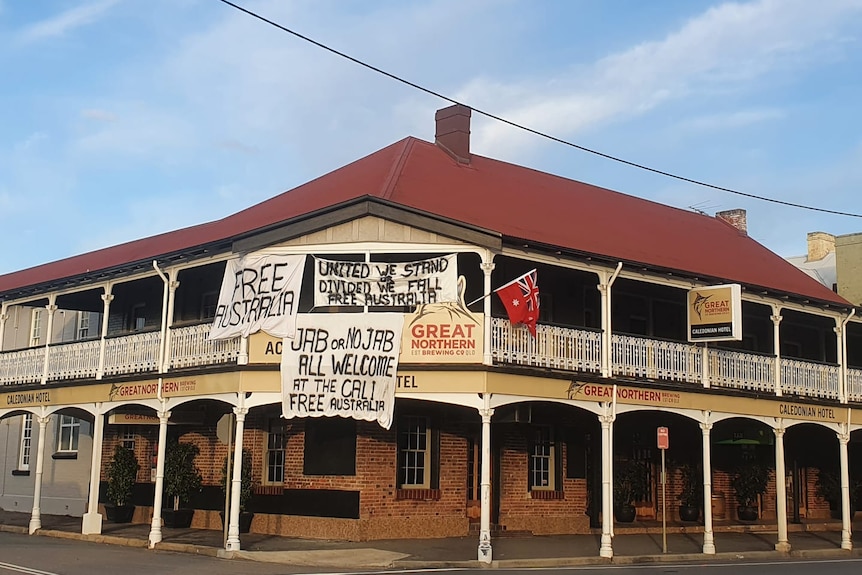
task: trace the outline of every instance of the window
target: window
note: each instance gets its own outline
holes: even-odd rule
[[[31,329],[30,346],[33,347],[41,345],[43,344],[42,335],[43,326],[42,328],[44,309],[40,308],[33,308],[31,316]]]
[[[415,416],[401,418],[398,435],[399,453],[398,483],[400,488],[410,488],[427,489],[431,488],[431,439],[428,418]]]
[[[17,469],[21,471],[28,471],[30,468],[30,463],[32,443],[33,415],[27,412],[22,418],[22,424],[20,440],[19,457]]]
[[[74,417],[65,415],[59,415],[58,430],[57,452],[77,452],[80,428],[80,420]]]
[[[356,474],[356,420],[338,417],[324,417],[313,419],[307,419],[305,427],[304,456],[303,473],[307,475],[343,475],[347,476]]]
[[[287,429],[284,420],[272,420],[269,425],[266,457],[267,465],[267,471],[266,482],[270,484],[283,484],[285,477],[286,450],[287,440]]]
[[[551,428],[547,426],[536,426],[534,431],[529,460],[529,484],[530,490],[556,490],[555,474],[555,451]]]
[[[202,294],[201,299],[201,309],[200,318],[203,320],[214,319],[217,308],[219,295],[219,291],[212,291]]]
[[[146,326],[146,304],[141,303],[133,306],[130,311],[128,329],[131,331],[142,331]]]
[[[90,312],[78,312],[79,314],[78,320],[77,337],[78,340],[88,338],[90,335]]]
[[[136,434],[133,426],[125,426],[120,436],[120,440],[119,441],[120,445],[133,451],[134,451],[135,445]]]

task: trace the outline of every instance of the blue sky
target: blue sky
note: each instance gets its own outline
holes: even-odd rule
[[[229,215],[410,135],[433,141],[433,112],[448,104],[364,69],[252,19],[215,0],[42,0],[35,2],[0,0],[0,222],[8,240],[0,266],[3,273]],[[862,0],[764,0],[747,2],[594,0],[431,0],[422,2],[353,0],[237,0],[241,4],[321,42],[479,108],[588,147],[671,172],[750,193],[835,210],[862,214]],[[750,235],[784,257],[804,253],[807,231],[862,232],[862,219],[827,215],[764,203],[671,180],[608,161],[474,116],[472,151],[675,206],[709,212],[745,207]]]

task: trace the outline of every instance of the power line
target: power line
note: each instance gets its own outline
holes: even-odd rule
[[[232,2],[228,0],[218,0],[237,10],[320,48],[391,79],[420,91],[451,103],[467,107],[478,114],[549,140],[616,162],[666,177],[711,189],[754,199],[795,208],[848,217],[862,218],[862,214],[851,213],[790,202],[748,193],[683,176],[634,162],[577,144],[518,123],[486,111],[476,108],[431,89],[374,66],[304,35]]]

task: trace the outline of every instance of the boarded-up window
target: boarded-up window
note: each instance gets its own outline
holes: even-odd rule
[[[305,429],[304,457],[303,474],[308,475],[356,475],[356,420],[338,417],[324,417],[315,419],[307,419]]]

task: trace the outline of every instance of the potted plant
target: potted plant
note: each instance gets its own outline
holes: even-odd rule
[[[837,471],[829,469],[824,470],[822,469],[818,471],[818,476],[816,482],[816,491],[817,495],[829,503],[830,513],[833,519],[842,519],[842,497],[840,480],[840,476]],[[849,487],[850,505],[850,518],[852,519],[856,511],[858,495],[862,482],[851,479]]]
[[[200,473],[195,465],[194,460],[200,450],[195,444],[182,442],[173,442],[167,446],[165,460],[164,483],[164,493],[166,501],[171,501],[172,507],[163,510],[163,517],[165,526],[172,527],[190,527],[195,509],[188,507],[192,493],[201,490],[202,478]]]
[[[135,508],[132,504],[132,492],[137,478],[137,474],[140,466],[133,451],[122,445],[117,445],[112,459],[107,467],[107,488],[105,509],[108,520],[119,523],[126,523],[131,522]]]
[[[240,511],[239,523],[240,533],[248,533],[255,513],[248,511],[248,505],[253,494],[252,469],[252,460],[251,455],[248,450],[243,449],[242,456],[240,493],[239,507]],[[228,494],[231,488],[232,482],[232,473],[228,468],[228,459],[226,456],[222,468],[222,487],[223,493]],[[220,513],[224,523],[224,511]]]
[[[642,500],[648,491],[647,474],[642,462],[632,460],[620,466],[615,474],[614,489],[614,514],[618,522],[630,523],[634,521],[636,517],[635,501]]]
[[[749,463],[738,468],[730,484],[735,492],[738,505],[737,515],[740,520],[753,521],[758,518],[758,498],[766,491],[769,479],[769,469],[757,463]]]
[[[686,462],[678,467],[681,487],[681,490],[678,496],[680,502],[679,513],[681,521],[688,521],[692,522],[698,520],[704,496],[702,478],[701,473],[697,466]]]

